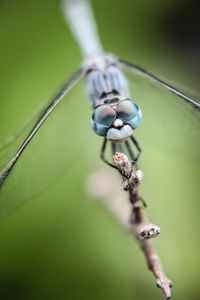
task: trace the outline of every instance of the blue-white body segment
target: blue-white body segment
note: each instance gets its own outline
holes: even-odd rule
[[[123,73],[117,64],[117,60],[111,56],[103,56],[101,57],[97,57],[86,62],[85,66],[86,68],[86,77],[85,82],[86,86],[86,90],[88,94],[92,108],[95,110],[98,106],[107,104],[115,109],[120,102],[126,99],[130,99],[127,82]],[[135,109],[132,116],[131,112],[128,120],[124,120],[116,112],[115,118],[113,118],[113,123],[116,118],[121,118],[124,122],[124,124],[128,124],[133,130],[137,128],[140,124],[142,117],[142,113],[139,107],[132,102],[132,104]],[[96,121],[93,114],[90,120],[91,126],[95,133],[101,136],[106,136],[107,132],[111,125],[103,124]],[[126,100],[129,102],[131,100]]]

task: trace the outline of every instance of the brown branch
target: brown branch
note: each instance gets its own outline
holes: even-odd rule
[[[113,160],[119,171],[122,177],[123,183],[123,189],[129,192],[129,199],[132,206],[132,213],[130,222],[137,238],[145,255],[149,268],[157,279],[157,287],[162,289],[167,299],[171,299],[171,291],[172,283],[166,276],[163,270],[160,260],[153,247],[149,239],[156,236],[160,233],[160,229],[156,225],[147,223],[141,208],[141,201],[139,195],[139,186],[142,182],[143,174],[140,170],[135,171],[137,172],[132,172],[132,167],[126,155],[122,153],[116,152],[113,156]]]

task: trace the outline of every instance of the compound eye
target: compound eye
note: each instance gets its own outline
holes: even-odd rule
[[[93,117],[93,121],[96,123],[103,125],[108,128],[113,122],[116,116],[116,112],[114,110],[111,106],[105,104],[98,107],[94,110]]]
[[[133,102],[129,100],[124,100],[120,101],[117,107],[116,111],[119,117],[126,122],[128,122],[135,118],[139,110],[138,106]]]

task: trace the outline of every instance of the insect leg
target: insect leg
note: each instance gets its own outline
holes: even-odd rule
[[[135,167],[137,171],[138,167],[133,151],[133,149],[132,149],[128,140],[126,140],[125,143],[127,149],[129,154],[132,161],[131,164],[135,166]]]
[[[139,197],[139,199],[142,203],[145,209],[147,206],[147,205],[143,198],[141,197]]]
[[[112,152],[112,154],[113,156],[116,152],[116,143],[115,142],[111,142],[111,146],[112,150],[111,148]]]
[[[132,136],[130,138],[133,143],[136,147],[138,151],[138,153],[133,162],[133,164],[138,161],[138,159],[142,152],[142,150],[139,144],[136,139]]]
[[[130,156],[133,161],[135,160],[134,154],[132,149],[130,145],[128,140],[126,140],[125,143],[127,149]]]
[[[104,139],[101,150],[100,156],[103,161],[108,165],[116,169],[119,169],[117,167],[105,159],[105,152],[107,143],[107,139],[105,137]]]

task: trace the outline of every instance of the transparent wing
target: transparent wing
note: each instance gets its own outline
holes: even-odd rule
[[[20,146],[16,153],[0,173],[0,187],[2,186],[9,175],[11,171],[23,152],[29,144],[37,132],[56,107],[60,102],[63,98],[77,82],[82,76],[84,74],[84,70],[80,68],[80,70],[76,72],[74,76],[72,76],[69,80],[53,99],[50,103],[41,113],[38,119],[35,123],[32,130],[30,132],[27,136],[26,138]]]
[[[138,104],[142,110],[143,114],[143,119],[140,128],[135,133],[142,146],[147,144],[147,149],[150,142],[152,146],[163,147],[179,155],[183,155],[193,160],[200,160],[200,106],[199,102],[181,92],[155,76],[136,66],[120,60],[120,65],[125,68],[127,76],[129,80],[131,92],[132,100]]]
[[[146,71],[142,68],[138,66],[134,65],[123,60],[119,60],[119,61],[123,68],[124,67],[128,69],[134,73],[140,75],[145,78],[163,87],[183,100],[191,105],[196,109],[200,111],[200,103],[197,102],[197,101],[190,97],[185,94],[179,90],[151,73]]]
[[[23,203],[28,201],[44,190],[58,178],[60,174],[65,171],[73,164],[80,164],[80,167],[86,157],[92,157],[89,145],[91,139],[92,133],[89,126],[90,108],[86,100],[82,82],[80,82],[69,93],[64,100],[59,104],[54,112],[39,129],[37,133],[28,145],[23,153],[4,182],[0,190],[0,219],[15,209]],[[28,121],[25,128],[21,129],[16,136],[11,136],[1,148],[0,155],[0,168],[3,169],[19,148],[36,122],[41,119],[41,115],[37,116]],[[50,104],[43,112],[43,117],[49,110]]]

